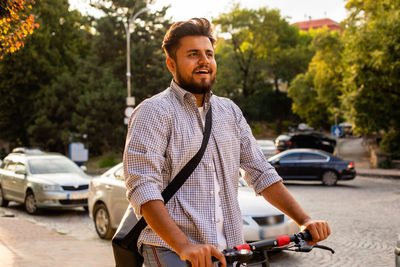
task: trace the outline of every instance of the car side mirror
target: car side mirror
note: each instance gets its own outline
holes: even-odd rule
[[[16,174],[25,175],[27,174],[26,170],[16,170],[15,172]]]

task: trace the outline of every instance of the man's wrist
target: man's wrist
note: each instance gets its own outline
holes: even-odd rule
[[[302,232],[304,230],[303,227],[303,226],[312,221],[312,218],[308,216],[306,217],[305,217],[298,222],[298,224],[301,228]]]

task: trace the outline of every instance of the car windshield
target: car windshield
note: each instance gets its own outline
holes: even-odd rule
[[[83,172],[82,171],[76,164],[71,161],[67,159],[61,158],[42,158],[38,159],[33,159],[29,160],[29,168],[31,173],[34,174],[41,174],[62,173],[77,173],[81,174]]]

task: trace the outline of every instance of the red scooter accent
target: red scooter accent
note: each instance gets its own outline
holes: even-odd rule
[[[283,235],[285,236],[281,236],[277,237],[278,245],[278,246],[282,246],[287,245],[291,242],[290,239],[291,238],[287,235]]]

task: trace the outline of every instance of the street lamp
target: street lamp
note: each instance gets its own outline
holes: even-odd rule
[[[149,8],[141,8],[137,13],[132,15],[131,18],[127,19],[127,23],[125,24],[124,25],[126,31],[127,41],[127,74],[126,72],[127,80],[127,97],[126,102],[127,106],[133,106],[135,105],[135,101],[134,97],[131,97],[131,82],[130,61],[130,31],[131,25],[133,25],[135,19],[141,14],[150,10]]]

